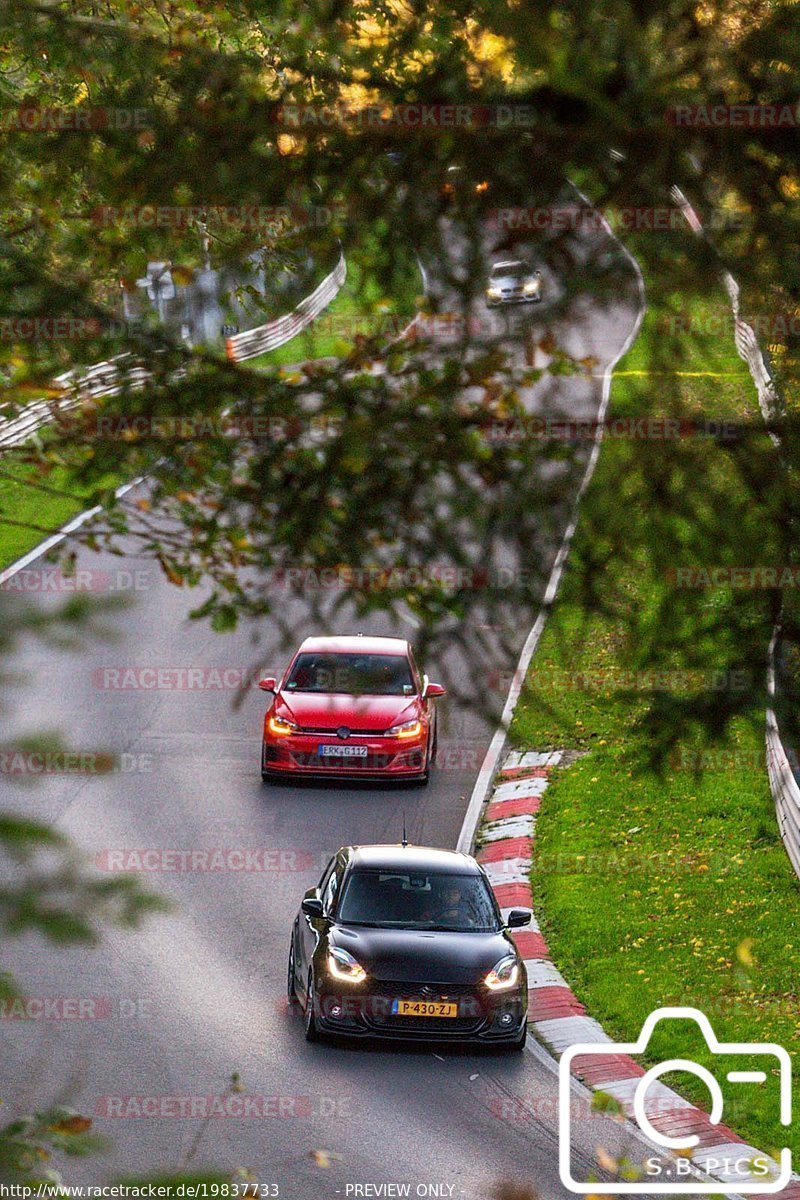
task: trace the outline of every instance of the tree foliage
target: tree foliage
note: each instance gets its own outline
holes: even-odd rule
[[[679,185],[714,231],[711,243],[680,224],[644,236],[665,316],[686,318],[728,269],[742,284],[742,315],[793,314],[799,301],[797,124],[766,117],[735,125],[701,117],[716,106],[761,105],[769,113],[797,112],[800,5],[682,0],[448,1],[431,6],[414,0],[196,0],[1,0],[0,5],[0,368],[7,416],[36,399],[56,400],[55,374],[125,353],[148,370],[152,383],[60,412],[47,436],[23,450],[41,485],[66,464],[105,512],[79,536],[90,545],[150,554],[176,586],[212,585],[195,614],[223,632],[242,619],[270,617],[293,633],[268,581],[296,568],[351,570],[334,603],[307,596],[309,614],[332,626],[341,612],[412,614],[423,649],[458,648],[470,663],[512,656],[520,621],[535,610],[586,459],[587,443],[552,436],[493,437],[525,420],[535,384],[545,409],[565,376],[589,388],[599,363],[572,355],[565,331],[586,297],[611,320],[635,284],[628,264],[568,229],[532,241],[561,288],[548,308],[548,331],[538,335],[548,374],[525,339],[465,332],[444,343],[359,335],[347,359],[254,370],[213,350],[189,349],[150,321],[120,326],[120,291],[142,276],[149,260],[170,261],[185,280],[203,265],[203,236],[218,266],[257,252],[269,278],[312,257],[323,274],[341,246],[389,303],[411,248],[431,285],[418,306],[431,312],[472,312],[485,284],[486,223],[497,208],[545,209],[575,201],[574,180],[602,210],[664,210]],[[774,336],[783,400],[780,452],[751,421],[719,449],[748,486],[753,503],[732,514],[705,452],[696,459],[692,445],[644,447],[637,461],[654,515],[651,543],[666,571],[682,555],[699,564],[762,554],[780,565],[795,560],[796,340],[791,332]],[[0,845],[12,867],[0,895],[0,929],[71,941],[92,939],[105,920],[135,923],[154,903],[126,881],[97,884],[52,830],[11,817],[0,821]],[[626,615],[633,661],[656,667],[697,631],[704,599],[665,595],[657,628],[647,627],[604,567],[636,562],[619,497],[605,496],[586,515],[598,524],[593,553],[575,564],[590,602]],[[762,711],[763,689],[758,681],[749,693],[659,702],[653,737],[676,737],[689,722],[721,732],[733,714]],[[728,667],[755,671],[782,603],[780,587],[741,609],[740,624],[728,628]],[[667,334],[651,365],[655,413],[682,416],[670,377],[679,343]],[[0,651],[40,617],[14,611],[3,601]],[[135,503],[117,501],[107,484],[109,473],[150,480]],[[50,1117],[7,1132],[3,1148],[43,1137]],[[404,119],[410,105],[429,105],[440,117],[419,129]],[[80,323],[81,336],[53,336],[47,325],[60,317]],[[287,208],[301,220],[242,218],[244,212]],[[401,567],[394,583],[365,585],[364,570],[390,574]],[[469,118],[449,125],[443,107],[462,105]],[[739,411],[721,390],[719,417]],[[786,609],[787,634],[797,641],[798,623]],[[141,218],[161,206],[163,223]]]

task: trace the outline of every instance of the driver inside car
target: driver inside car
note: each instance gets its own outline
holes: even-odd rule
[[[429,905],[426,910],[424,919],[439,925],[462,929],[474,926],[474,920],[470,908],[459,886],[449,883],[435,898]]]

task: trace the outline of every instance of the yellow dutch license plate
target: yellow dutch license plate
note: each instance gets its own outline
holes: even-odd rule
[[[392,1014],[400,1016],[423,1017],[456,1018],[458,1014],[458,1007],[457,1003],[429,1001],[395,1000],[392,1005]]]

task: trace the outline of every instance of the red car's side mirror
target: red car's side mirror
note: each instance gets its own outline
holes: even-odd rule
[[[446,689],[441,684],[435,683],[429,683],[425,691],[426,698],[436,698],[446,695]]]
[[[276,690],[277,682],[274,677],[267,677],[259,681],[258,686],[262,690],[274,693]]]

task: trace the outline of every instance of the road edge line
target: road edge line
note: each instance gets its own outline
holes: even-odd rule
[[[639,291],[640,305],[635,322],[619,352],[607,365],[603,373],[601,402],[597,418],[597,429],[587,465],[576,495],[572,513],[553,564],[539,613],[522,649],[497,729],[494,734],[479,771],[465,814],[456,849],[464,853],[470,852],[483,808],[507,738],[510,721],[522,690],[524,679],[536,649],[557,593],[578,520],[580,504],[589,486],[598,460],[603,434],[603,425],[610,398],[612,376],[615,366],[627,353],[638,335],[647,307],[644,279],[638,262],[630,251],[614,234],[605,218],[600,217],[602,224],[633,267]],[[576,189],[581,199],[590,204],[585,195]]]
[[[104,511],[103,506],[96,506],[79,513],[57,531],[39,543],[19,559],[0,571],[0,590],[6,582],[50,550],[64,541],[74,532],[94,517]],[[116,499],[121,499],[129,492],[143,483],[146,477],[138,476],[133,480],[118,487],[114,494]]]

